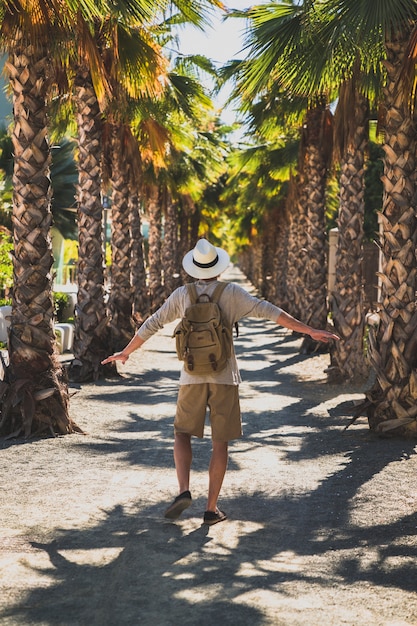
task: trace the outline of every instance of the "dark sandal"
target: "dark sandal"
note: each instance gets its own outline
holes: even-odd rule
[[[187,490],[176,497],[170,506],[166,510],[164,514],[165,518],[171,519],[175,519],[179,518],[183,511],[191,505],[192,501],[191,493]]]
[[[215,510],[217,511],[206,511],[204,514],[204,524],[209,525],[213,525],[217,523],[221,522],[227,519],[227,515],[223,512],[218,509]]]

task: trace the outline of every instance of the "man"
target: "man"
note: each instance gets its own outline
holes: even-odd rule
[[[203,519],[204,524],[210,525],[226,520],[226,514],[218,508],[218,499],[228,463],[228,442],[242,436],[238,388],[241,380],[233,348],[225,368],[208,374],[198,375],[181,370],[176,414],[174,422],[174,459],[179,489],[179,494],[165,512],[165,518],[177,519],[185,509],[191,505],[192,499],[190,491],[190,473],[192,457],[191,436],[203,437],[206,410],[209,409],[212,441],[212,452],[209,468],[209,483],[207,504]],[[315,341],[326,342],[340,338],[327,330],[316,330],[294,318],[272,303],[256,298],[235,283],[228,283],[218,299],[222,314],[230,328],[243,317],[253,317],[267,319],[296,332],[310,335]],[[198,297],[203,293],[212,296],[218,282],[219,275],[228,267],[230,260],[226,251],[214,246],[205,239],[200,239],[193,250],[189,251],[183,259],[183,267],[188,274],[198,280],[195,284]],[[166,324],[182,318],[191,301],[187,287],[182,285],[174,291],[154,314],[146,320],[125,348],[104,360],[102,364],[118,360],[125,363],[132,352],[141,347],[143,343]]]

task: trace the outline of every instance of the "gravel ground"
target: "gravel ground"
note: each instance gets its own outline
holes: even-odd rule
[[[121,368],[119,380],[72,387],[71,415],[87,434],[23,442],[0,443],[1,488],[0,537],[0,625],[130,626],[221,625],[328,626],[400,626],[417,624],[416,442],[376,438],[362,418],[345,431],[354,402],[363,398],[364,388],[328,384],[324,373],[329,355],[300,356],[300,340],[273,324],[255,320],[242,322],[236,344],[244,382],[240,388],[245,437],[230,446],[230,460],[220,502],[230,519],[209,529],[201,524],[205,506],[210,437],[195,441],[192,482],[193,504],[175,524],[163,519],[163,511],[177,491],[172,456],[172,426],[179,368],[169,327],[154,337]],[[235,267],[224,277],[248,285]]]

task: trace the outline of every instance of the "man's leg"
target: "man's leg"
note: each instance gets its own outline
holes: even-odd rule
[[[179,488],[179,494],[165,511],[165,517],[173,520],[178,518],[184,510],[190,506],[192,501],[191,494],[189,490],[190,471],[192,459],[191,436],[184,433],[175,433],[174,444],[174,458]]]
[[[207,507],[206,511],[216,511],[217,507],[217,503],[220,492],[227,467],[228,459],[228,442],[212,440],[212,454],[209,467],[209,483]]]
[[[179,488],[179,494],[189,490],[190,473],[192,458],[191,435],[184,433],[175,433],[174,444],[174,460]]]

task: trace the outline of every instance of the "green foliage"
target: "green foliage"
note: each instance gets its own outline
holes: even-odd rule
[[[4,226],[11,231],[12,225],[11,217],[12,215],[12,180],[13,164],[12,143],[11,138],[6,129],[0,127],[0,225]]]
[[[12,185],[12,181],[11,177],[6,176],[4,172],[0,168],[0,226],[3,226],[10,231],[12,230],[12,198],[13,192]]]
[[[0,232],[0,293],[4,292],[6,289],[11,287],[13,283],[13,269],[12,262],[11,253],[13,249],[13,244],[11,238],[12,237],[2,236]]]
[[[69,302],[69,294],[62,292],[53,292],[53,298],[56,317],[59,323],[64,321],[64,309],[68,306]]]
[[[73,238],[77,236],[76,216],[75,203],[75,195],[78,178],[77,166],[74,157],[74,153],[75,145],[73,141],[64,138],[59,145],[55,146],[52,150],[51,179],[53,191],[52,205],[51,205],[55,226],[65,238]]]
[[[326,188],[326,230],[328,231],[337,226],[337,219],[339,207],[339,195],[340,191],[339,180],[339,171],[337,170],[328,178]]]
[[[364,196],[365,204],[364,229],[365,240],[374,240],[378,232],[378,220],[377,215],[382,207],[382,198],[383,186],[381,178],[383,171],[383,158],[384,154],[381,145],[370,141],[369,152],[369,158],[365,172],[365,192]]]

